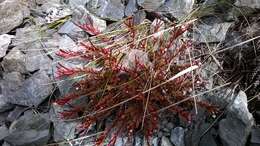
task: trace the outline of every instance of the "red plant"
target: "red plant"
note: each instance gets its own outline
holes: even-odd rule
[[[60,50],[57,55],[64,58],[74,57],[78,55],[83,58],[86,62],[91,62],[93,66],[86,66],[82,68],[69,68],[59,64],[57,75],[59,78],[64,77],[72,77],[84,75],[75,85],[76,90],[72,93],[56,101],[56,103],[62,106],[69,104],[78,98],[83,96],[89,99],[88,104],[74,107],[69,111],[65,111],[61,114],[63,118],[72,118],[79,115],[82,122],[79,130],[87,130],[93,123],[103,121],[110,117],[114,117],[112,125],[106,128],[104,132],[96,139],[96,145],[102,145],[105,139],[111,135],[109,145],[114,145],[117,137],[126,135],[130,142],[136,131],[142,129],[143,133],[147,140],[151,137],[158,127],[159,113],[164,108],[169,112],[173,112],[179,115],[179,117],[187,121],[191,121],[194,102],[190,95],[194,88],[202,86],[200,78],[195,71],[187,73],[173,80],[170,79],[180,72],[194,65],[199,65],[199,60],[190,61],[187,56],[187,49],[192,50],[192,46],[189,40],[181,39],[182,34],[187,31],[191,24],[187,23],[180,26],[168,25],[168,28],[163,28],[164,22],[158,19],[152,24],[149,22],[144,22],[138,25],[134,25],[132,17],[125,20],[121,25],[121,31],[117,31],[106,34],[101,33],[93,27],[93,23],[84,25],[87,32],[93,35],[88,41],[80,44],[85,49],[80,52],[76,52]],[[212,111],[212,106],[205,102],[198,101],[197,104],[206,108]],[[181,102],[173,106],[172,104]]]

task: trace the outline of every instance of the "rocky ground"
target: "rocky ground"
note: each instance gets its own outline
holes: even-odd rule
[[[200,57],[205,61],[201,73],[202,77],[208,81],[206,88],[209,92],[200,97],[218,105],[221,110],[216,116],[208,119],[205,111],[201,110],[192,124],[184,123],[173,118],[171,114],[161,118],[159,130],[152,140],[153,146],[191,146],[195,145],[204,146],[242,146],[246,145],[255,146],[260,145],[260,130],[258,126],[260,119],[260,101],[259,92],[260,86],[259,82],[260,76],[260,0],[154,0],[105,0],[0,0],[0,123],[0,140],[2,145],[7,146],[12,145],[16,146],[67,145],[93,145],[93,137],[80,137],[75,130],[78,125],[78,121],[68,122],[59,118],[58,113],[62,110],[53,103],[53,99],[68,93],[72,84],[68,81],[58,81],[54,78],[57,62],[62,61],[55,54],[59,49],[76,50],[78,42],[90,36],[75,24],[84,24],[86,16],[90,16],[93,20],[94,25],[103,31],[118,21],[128,16],[134,15],[138,20],[153,19],[154,14],[159,14],[168,21],[181,21],[187,18],[197,18],[193,29],[190,33],[201,53],[196,57]],[[137,134],[132,145],[139,146],[146,145],[144,138]],[[117,138],[116,146],[124,146],[125,138]],[[80,64],[76,62],[69,64],[75,66]],[[216,89],[231,82],[228,86]]]

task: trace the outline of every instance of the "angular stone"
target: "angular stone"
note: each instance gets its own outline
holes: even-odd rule
[[[148,11],[153,11],[160,7],[166,0],[152,0],[154,1],[148,0],[137,0],[137,4],[142,7]]]
[[[25,54],[24,54],[17,48],[13,48],[4,58],[2,62],[2,66],[3,66],[5,72],[15,72],[26,73],[25,62]]]
[[[225,145],[230,146],[236,145],[239,146],[244,146],[250,133],[252,127],[254,123],[254,120],[251,113],[249,111],[247,107],[248,103],[247,102],[247,98],[246,94],[242,91],[240,91],[237,96],[234,97],[233,101],[228,108],[227,118],[226,119],[222,119],[219,123],[219,134],[222,141]]]
[[[14,36],[6,34],[2,34],[4,35],[0,35],[0,58],[4,57],[6,54],[6,52],[10,43],[11,43],[11,39],[15,37]]]
[[[20,72],[9,72],[11,73],[7,73],[3,75],[3,81],[4,89],[8,89],[9,90],[14,91],[18,89],[22,86],[24,79],[24,78]]]
[[[25,131],[18,131],[14,133],[10,133],[6,138],[5,136],[5,141],[6,141],[11,144],[17,146],[25,146],[42,145],[46,145],[49,139],[50,135],[49,130],[35,131],[37,130],[29,130]]]
[[[13,0],[1,0],[0,3],[0,34],[3,34],[9,32],[13,29],[18,26],[22,23],[24,18],[28,16],[29,16],[30,13],[28,9],[24,5],[21,1]]]
[[[138,11],[137,4],[137,0],[129,0],[125,9],[125,15],[127,16],[131,16],[136,12]]]
[[[138,25],[139,24],[140,24],[145,20],[146,16],[146,14],[144,10],[139,10],[141,11],[136,12],[133,17],[134,24]]]
[[[9,103],[21,105],[26,106],[37,106],[51,94],[53,90],[53,87],[51,83],[50,85],[51,80],[46,74],[45,72],[39,72],[37,73],[36,73],[31,77],[29,79],[25,80],[21,88],[14,92],[10,92],[10,93],[5,95],[5,101]]]
[[[26,109],[25,107],[20,106],[16,106],[14,110],[9,113],[6,119],[7,121],[12,122],[19,118],[21,115]]]
[[[228,114],[232,115],[236,118],[240,119],[243,122],[248,125],[252,125],[254,121],[253,120],[252,114],[249,112],[248,108],[247,95],[244,93],[246,92],[240,91],[236,97],[235,98],[232,104],[229,108],[229,112]]]
[[[90,0],[87,5],[87,8],[92,12],[104,19],[115,21],[121,20],[124,16],[124,13],[125,7],[122,3],[121,0]]]
[[[76,39],[85,37],[85,34],[83,30],[72,22],[73,21],[68,21],[63,25],[62,25],[60,29],[58,31],[59,34],[66,34],[74,39],[74,38]]]
[[[4,98],[2,94],[0,94],[0,113],[3,112],[7,111],[13,108],[14,106],[13,105],[8,103],[5,101],[4,102]]]
[[[172,128],[170,139],[172,143],[176,146],[185,146],[184,141],[184,132],[185,132],[183,128],[181,127],[177,127],[173,129]]]
[[[0,141],[3,140],[7,135],[8,137],[9,132],[8,128],[4,125],[3,125],[1,126],[0,127]]]
[[[44,29],[45,29],[44,27],[40,28],[39,27],[39,26],[32,25],[32,26],[21,28],[20,28],[16,30],[16,34],[15,38],[12,43],[13,45],[18,47],[21,51],[28,51],[26,50],[31,49],[36,50],[40,45],[37,44],[41,44],[46,39],[51,37],[52,33],[51,33],[47,30],[43,33],[39,30]],[[29,47],[34,47],[37,46],[37,48],[31,48]],[[54,39],[56,38],[51,38]]]
[[[260,129],[259,128],[255,128],[253,129],[252,129],[251,133],[251,137],[250,142],[256,144],[260,144]]]
[[[214,20],[213,18],[209,18],[208,20],[202,23],[197,24],[194,26],[196,31],[194,33],[193,38],[199,42],[204,43],[221,42],[225,40],[226,34],[228,30],[232,25],[234,23],[226,22],[223,23],[219,22],[219,23]]]
[[[30,129],[37,130],[42,130],[49,129],[50,127],[50,122],[48,118],[45,117],[48,116],[44,114],[34,113],[31,111],[27,111],[29,112],[25,112],[23,116],[22,116],[18,119],[14,121],[11,125],[9,130],[11,133],[13,132],[25,130],[32,130]]]
[[[39,145],[46,145],[50,137],[50,133],[49,131],[50,125],[50,121],[45,118],[44,119],[44,115],[38,114],[34,114],[31,112],[27,114],[26,114],[18,119],[12,123],[9,130],[10,134],[6,137],[3,139],[12,145],[22,146]]]
[[[180,20],[189,14],[190,14],[193,9],[194,4],[194,0],[167,0],[161,7],[157,9],[158,12],[163,13],[168,13],[170,14],[174,17]]]
[[[224,119],[219,122],[219,133],[221,140],[222,138],[222,143],[226,146],[235,146],[233,145],[240,146],[244,146],[246,142],[248,134],[249,134],[250,130],[250,128],[246,126],[243,122],[236,119],[228,118],[226,119]]]
[[[87,24],[92,23],[94,28],[101,32],[105,30],[106,28],[106,21],[103,20],[98,17],[89,11],[85,9],[86,8],[82,6],[78,6],[77,9],[74,10],[73,17],[72,19],[74,23],[79,24]]]
[[[37,71],[35,70],[47,71],[51,69],[52,61],[46,54],[40,51],[40,48],[35,47],[35,50],[31,49],[29,49],[33,47],[30,47],[26,53],[25,66],[27,71],[32,72]]]
[[[64,109],[59,106],[55,104],[53,104],[51,109],[49,113],[52,123],[53,121],[54,130],[53,137],[54,141],[58,142],[59,141],[66,139],[71,139],[75,138],[76,126],[80,123],[76,122],[66,122],[62,120],[59,116],[59,113],[63,111]]]

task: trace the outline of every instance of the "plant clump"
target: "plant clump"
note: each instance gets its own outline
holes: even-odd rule
[[[130,142],[137,131],[142,131],[147,140],[152,136],[158,127],[159,117],[159,113],[167,111],[174,113],[187,122],[191,122],[193,115],[191,111],[197,106],[206,107],[210,112],[214,108],[206,102],[196,101],[191,97],[195,90],[203,86],[203,82],[195,69],[196,67],[200,66],[200,60],[192,60],[190,55],[192,51],[192,41],[182,36],[190,27],[192,23],[186,23],[179,25],[167,23],[157,18],[152,22],[147,20],[137,25],[132,16],[115,25],[109,31],[101,33],[89,20],[89,24],[80,25],[84,30],[93,36],[84,41],[80,42],[81,50],[77,51],[72,51],[60,50],[57,55],[66,59],[72,59],[76,58],[86,62],[86,66],[79,68],[71,68],[61,64],[58,65],[57,77],[61,79],[66,78],[80,78],[74,85],[75,90],[62,98],[57,100],[56,103],[61,106],[70,105],[71,108],[61,113],[62,118],[69,119],[81,119],[82,122],[78,129],[86,132],[92,124],[112,118],[113,122],[109,127],[105,127],[104,131],[96,140],[96,145],[102,145],[106,139],[109,139],[108,145],[114,145],[116,141],[117,137],[126,136]],[[87,104],[71,105],[72,102],[82,97],[88,100]],[[179,73],[195,66],[195,68],[180,75]]]

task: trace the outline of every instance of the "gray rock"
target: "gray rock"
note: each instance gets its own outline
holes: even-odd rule
[[[6,119],[7,121],[12,122],[19,118],[21,115],[26,109],[25,107],[20,106],[16,106],[14,110],[9,113]]]
[[[23,79],[21,74],[18,72],[10,72],[12,73],[7,73],[3,75],[3,80],[0,80],[0,112],[3,112],[11,109],[15,106],[5,101],[5,95],[9,94],[9,92],[13,92],[20,88],[24,79]]]
[[[21,1],[13,0],[1,0],[0,3],[0,34],[3,34],[9,32],[13,29],[18,26],[22,23],[24,18],[28,16],[29,16],[30,13],[27,7],[25,7],[23,3]]]
[[[75,138],[76,126],[80,123],[76,122],[66,122],[61,119],[60,120],[59,113],[60,111],[61,113],[64,109],[59,106],[55,104],[53,104],[51,109],[49,113],[50,114],[51,120],[53,123],[54,129],[53,138],[56,142],[64,140],[71,139]]]
[[[171,142],[170,141],[167,137],[163,136],[161,140],[161,146],[172,146]]]
[[[6,117],[8,116],[9,112],[10,111],[4,111],[6,112],[1,112],[0,115],[0,125],[4,125],[6,121]]]
[[[4,88],[6,89],[10,89],[8,90],[14,91],[18,89],[22,86],[24,79],[24,78],[20,72],[9,72],[11,73],[7,73],[3,75],[3,80]]]
[[[43,38],[47,37],[46,34],[46,33],[41,32],[39,27],[35,26],[29,26],[31,27],[20,28],[16,30],[16,34],[15,39],[14,39],[12,44],[16,46],[19,46],[19,50],[20,49],[23,51],[27,49],[29,44],[29,47],[31,44],[35,44],[35,42],[42,40],[43,40]]]
[[[153,11],[160,7],[166,0],[152,0],[154,1],[148,0],[137,0],[137,4],[145,9],[149,11]]]
[[[246,126],[243,122],[236,119],[228,118],[226,119],[224,119],[219,122],[219,134],[222,140],[222,142],[224,145],[225,146],[235,146],[233,145],[240,146],[244,146],[246,142],[247,137],[249,133],[250,128]]]
[[[127,16],[131,16],[136,12],[138,11],[137,4],[137,0],[129,0],[125,9],[125,15]]]
[[[44,119],[44,115],[37,114],[33,114],[32,111],[30,114],[26,114],[17,120],[12,123],[10,127],[9,132],[10,132],[8,136],[3,139],[12,145],[23,146],[45,145],[48,141],[50,137],[50,133],[49,131],[50,125],[50,121],[45,118]]]
[[[25,62],[25,54],[24,54],[17,48],[13,48],[4,58],[2,62],[2,66],[3,66],[5,72],[15,72],[26,73]]]
[[[228,114],[232,115],[237,118],[243,122],[248,125],[252,125],[254,121],[253,120],[252,114],[249,112],[248,108],[247,95],[244,93],[246,92],[240,91],[236,97],[235,98],[233,102],[229,108]]]
[[[260,7],[260,1],[258,0],[236,0],[235,5],[239,7],[246,7],[255,8],[259,9]]]
[[[242,91],[240,91],[228,108],[227,118],[226,119],[222,119],[219,123],[219,134],[224,145],[229,146],[238,145],[236,146],[241,146],[245,145],[247,138],[249,135],[254,122],[252,115],[248,110],[247,105],[247,98],[246,94]]]
[[[73,22],[77,24],[89,24],[90,22],[93,23],[93,27],[99,31],[101,32],[105,30],[106,28],[106,21],[103,20],[96,16],[92,13],[85,9],[86,8],[82,6],[78,6],[77,9],[74,10],[73,17]]]
[[[10,43],[11,43],[11,39],[15,37],[14,36],[6,34],[2,34],[4,35],[0,35],[0,58],[4,57],[6,54],[6,52]]]
[[[157,9],[158,12],[163,13],[169,13],[174,17],[178,19],[182,19],[183,18],[189,14],[190,14],[193,9],[194,4],[194,0],[167,0],[161,7]]]
[[[32,72],[37,71],[35,70],[47,71],[51,69],[52,61],[46,54],[41,51],[40,52],[40,47],[36,48],[38,47],[30,47],[27,52],[26,53],[25,62],[25,66],[27,71]],[[30,48],[35,48],[35,50],[31,49]]]
[[[37,130],[35,131],[45,130],[50,128],[50,120],[48,119],[48,115],[44,114],[35,113],[32,111],[29,111],[25,112],[23,116],[22,116],[18,119],[14,121],[11,125],[9,129],[10,133],[17,132],[17,131],[30,130]]]
[[[45,72],[39,72],[37,73],[36,73],[31,77],[29,79],[25,80],[21,88],[14,92],[10,92],[5,95],[5,101],[9,103],[21,105],[26,106],[37,106],[51,94],[53,90],[53,86],[50,84],[51,80],[46,74]]]
[[[60,39],[59,44],[59,49],[62,49],[68,51],[78,51],[82,50],[71,38],[65,35]],[[81,68],[87,63],[82,61],[81,59],[76,57],[67,61],[64,61],[63,58],[60,58],[55,55],[54,57],[54,61],[57,62],[58,62],[67,67],[72,68]],[[63,80],[58,82],[57,84],[60,91],[63,96],[72,90],[72,85],[78,80],[82,78],[71,78],[69,79],[67,78]],[[54,73],[57,72],[57,66],[54,65],[53,67],[53,71]]]
[[[205,22],[196,24],[194,27],[195,33],[194,31],[193,37],[196,41],[206,43],[216,42],[220,42],[225,40],[226,34],[228,30],[232,25],[234,23],[226,22],[223,23],[219,22],[214,22],[215,20],[212,18],[211,18],[206,22],[209,22],[211,23],[208,23]],[[210,21],[213,21],[211,22]]]
[[[51,61],[47,55],[44,55],[46,54],[40,51],[43,50],[44,45],[43,47],[42,41],[44,41],[45,35],[47,38],[47,33],[43,33],[45,34],[43,36],[38,29],[38,28],[37,28],[33,26],[31,27],[18,29],[16,34],[16,38],[15,38],[13,43],[18,47],[15,48],[17,48],[24,53],[26,54],[22,56],[24,58],[22,58],[24,62],[25,67],[27,72],[33,72],[40,69],[48,71],[50,69]]]
[[[9,143],[5,142],[1,145],[4,146],[11,146]]]
[[[141,11],[136,12],[133,17],[134,24],[138,25],[139,24],[140,24],[145,20],[146,16],[146,14],[144,10],[139,10]]]
[[[13,105],[8,103],[5,101],[4,102],[4,98],[2,94],[0,94],[0,113],[3,112],[7,111],[13,108],[14,106]]]
[[[251,137],[250,142],[256,144],[260,144],[260,129],[258,128],[253,128],[251,132]]]
[[[124,17],[124,13],[125,7],[122,3],[121,0],[90,0],[88,4],[87,5],[88,10],[89,10],[99,16],[103,19],[105,19],[115,21],[120,20]]]
[[[4,140],[11,144],[17,146],[28,146],[43,145],[47,144],[48,141],[50,136],[49,130],[35,131],[37,130],[29,130],[25,131],[18,131],[14,133],[9,134]]]
[[[71,21],[67,21],[64,25],[62,25],[58,31],[59,34],[66,34],[71,37],[76,39],[79,38],[83,38],[85,35],[84,31],[79,27],[76,25]]]
[[[67,139],[71,139],[75,138],[75,129],[78,123],[72,122],[63,122],[59,121],[61,122],[54,122],[54,132],[53,137],[55,142],[61,141]]]
[[[0,80],[0,113],[5,112],[13,108],[15,106],[9,103],[4,100],[5,98],[6,91],[5,90],[10,87],[12,88],[14,86],[10,86],[10,82],[5,80]]]
[[[170,139],[172,143],[176,146],[185,146],[184,143],[184,129],[181,127],[177,127],[173,129],[172,128]]]
[[[9,131],[9,130],[5,125],[1,125],[3,126],[0,126],[0,141],[3,140],[7,135],[8,137]]]

